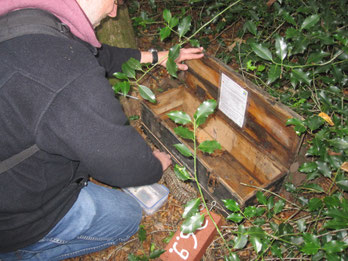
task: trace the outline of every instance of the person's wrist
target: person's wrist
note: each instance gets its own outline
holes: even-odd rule
[[[152,55],[152,62],[150,63],[154,64],[157,64],[158,62],[158,51],[155,49],[151,48],[149,51]]]

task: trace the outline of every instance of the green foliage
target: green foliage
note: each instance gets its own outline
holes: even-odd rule
[[[181,42],[171,50],[167,65],[167,69],[172,76],[176,77],[177,66],[175,60],[183,43],[189,42],[198,45],[196,38],[206,48],[215,44],[220,47],[213,50],[217,57],[227,63],[237,63],[241,72],[261,88],[267,91],[278,100],[296,111],[302,118],[291,118],[285,123],[300,136],[306,134],[307,161],[299,167],[299,171],[306,174],[307,180],[297,187],[289,182],[285,184],[286,190],[292,193],[293,203],[275,194],[270,196],[260,191],[256,194],[258,204],[241,209],[232,199],[224,200],[225,207],[231,212],[226,220],[238,223],[238,230],[231,231],[230,244],[235,252],[229,251],[223,260],[239,260],[238,251],[242,251],[249,247],[253,249],[253,259],[261,260],[268,256],[279,258],[298,258],[318,260],[347,260],[347,250],[348,204],[344,196],[348,189],[348,177],[341,164],[347,162],[348,144],[348,105],[347,101],[348,41],[346,0],[310,1],[277,0],[269,8],[264,1],[242,1],[237,5],[231,6],[231,0],[188,0],[188,3],[182,2],[180,7],[173,1],[166,1],[158,36],[162,41],[177,40]],[[200,147],[208,154],[219,145],[207,142],[196,147],[195,132],[196,128],[202,125],[215,108],[212,102],[204,106],[191,117],[183,112],[174,112],[168,116],[178,124],[193,126],[193,131],[183,126],[177,127],[175,131],[177,135],[194,143],[193,157],[196,161],[196,149]],[[152,15],[140,13],[137,27],[142,28],[156,16],[160,5],[155,5]],[[230,39],[237,39],[232,43],[222,36],[230,29],[237,33]],[[320,185],[317,178],[323,179],[329,184],[329,188]],[[184,179],[188,178],[184,172],[181,168],[177,175]],[[119,79],[133,73],[126,70],[123,75],[117,75]],[[198,213],[194,213],[192,220],[199,220]],[[128,86],[119,86],[119,91],[127,90]],[[193,228],[192,224],[187,220],[186,227]],[[185,33],[194,33],[186,38]],[[211,25],[210,18],[214,18]]]
[[[141,249],[143,253],[143,254],[138,256],[133,254],[129,254],[128,257],[128,261],[147,261],[152,259],[156,259],[160,257],[165,251],[166,250],[160,249],[156,249],[156,245],[153,243],[152,242],[148,253],[149,254],[146,254],[143,248]],[[138,239],[142,245],[142,247],[147,238],[147,234],[145,229],[143,225],[140,225],[138,233]]]

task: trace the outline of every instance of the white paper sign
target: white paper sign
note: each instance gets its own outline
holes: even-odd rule
[[[232,120],[240,127],[242,127],[244,123],[246,109],[247,103],[248,92],[234,81],[224,74],[222,72],[221,77],[220,94],[218,107],[224,114]]]

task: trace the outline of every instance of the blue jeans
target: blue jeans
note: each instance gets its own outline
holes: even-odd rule
[[[60,221],[46,236],[36,243],[32,245],[11,253],[0,254],[0,260],[6,261],[19,260],[33,260],[48,261],[61,260],[86,254],[100,250],[127,240],[137,232],[142,215],[142,210],[139,204],[130,196],[118,190],[106,188],[89,182],[87,186],[82,189],[76,202],[66,215]]]

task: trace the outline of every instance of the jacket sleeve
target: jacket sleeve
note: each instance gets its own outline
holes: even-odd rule
[[[155,183],[162,177],[162,166],[158,159],[154,157],[152,151],[145,141],[133,127],[125,124],[127,119],[105,76],[105,71],[100,67],[96,67],[87,71],[56,94],[44,113],[36,129],[37,144],[43,150],[51,154],[65,157],[71,160],[80,162],[92,177],[109,185],[121,187],[145,185]]]
[[[140,51],[136,49],[126,48],[120,48],[111,46],[104,44],[103,44],[101,48],[98,49],[97,59],[100,65],[105,68],[106,72],[106,76],[109,78],[113,76],[111,75],[116,72],[121,72],[122,68],[121,67],[123,63],[127,61],[131,58],[134,58],[140,61],[141,55]]]

